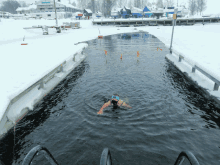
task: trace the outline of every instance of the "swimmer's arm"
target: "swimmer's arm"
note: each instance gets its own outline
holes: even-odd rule
[[[128,108],[132,108],[132,107],[124,102],[123,102],[122,106],[124,106]]]
[[[98,114],[103,114],[103,109],[111,105],[111,102],[109,101],[103,105],[99,111],[99,112],[96,113]]]

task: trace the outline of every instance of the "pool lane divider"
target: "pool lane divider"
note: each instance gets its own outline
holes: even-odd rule
[[[80,50],[76,52],[73,56],[69,58],[43,77],[35,83],[19,94],[10,101],[8,106],[4,113],[4,114],[0,120],[0,139],[4,137],[10,129],[14,127],[28,112],[34,110],[34,107],[51,91],[69,74],[86,58],[86,53],[85,55],[84,50],[88,45],[86,44],[81,46]]]

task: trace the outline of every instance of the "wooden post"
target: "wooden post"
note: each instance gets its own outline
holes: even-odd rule
[[[216,82],[214,85],[214,89],[212,90],[217,91],[218,91],[219,86]]]
[[[44,81],[42,80],[38,89],[38,90],[42,88],[43,90],[44,86]]]

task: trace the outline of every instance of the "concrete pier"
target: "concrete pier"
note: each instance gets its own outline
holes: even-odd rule
[[[107,25],[130,26],[156,26],[160,25],[167,26],[171,26],[172,24],[173,19],[149,19],[143,18],[145,19],[126,19],[110,20],[97,20],[93,21],[93,25],[104,25],[109,26]],[[220,19],[219,17],[211,17],[207,18],[178,18],[176,23],[177,27],[179,25],[193,25],[199,23],[203,24],[206,23],[218,23]]]

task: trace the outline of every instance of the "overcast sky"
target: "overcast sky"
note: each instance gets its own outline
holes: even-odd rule
[[[219,14],[220,12],[220,0],[207,0],[207,8],[205,12],[203,13],[206,14]],[[188,0],[180,0],[174,0],[174,3],[177,4],[177,1],[179,2],[178,3],[179,5],[183,3],[185,3],[188,7]],[[34,3],[35,1],[39,1],[37,0],[22,0],[20,1],[25,1],[27,3]],[[60,0],[64,2],[69,2],[69,0]],[[154,2],[158,1],[156,0],[149,0],[151,2],[155,1]],[[72,2],[77,0],[70,0]],[[0,1],[4,1],[2,0],[0,0]]]

